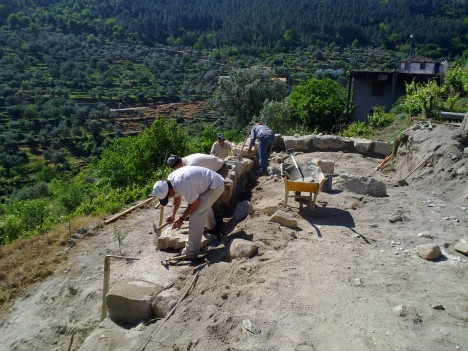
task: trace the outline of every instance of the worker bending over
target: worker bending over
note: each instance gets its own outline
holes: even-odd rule
[[[188,240],[182,254],[192,258],[197,257],[199,253],[203,234],[205,227],[210,230],[216,228],[216,222],[213,211],[211,207],[222,194],[224,190],[224,179],[218,174],[206,168],[195,166],[186,166],[178,169],[169,174],[167,180],[161,180],[155,183],[152,194],[159,199],[161,205],[166,206],[168,202],[169,198],[173,198],[173,210],[171,215],[167,218],[166,222],[173,224],[172,228],[177,230],[181,228],[184,219],[189,218],[189,231]],[[184,212],[177,217],[177,213],[180,207],[182,195],[188,203],[188,205]]]
[[[258,158],[260,170],[255,173],[262,175],[268,174],[268,160],[269,156],[272,151],[274,144],[275,139],[275,135],[273,131],[267,126],[261,123],[262,122],[257,122],[255,126],[251,129],[250,140],[250,144],[248,149],[248,153],[251,153],[252,149],[255,144],[255,140],[259,140],[258,153]]]
[[[182,158],[176,155],[172,155],[167,159],[167,163],[169,167],[173,170],[179,169],[184,166],[195,166],[204,167],[209,169],[219,174],[225,179],[229,172],[229,168],[225,162],[221,159],[213,155],[209,155],[200,153],[195,153]]]

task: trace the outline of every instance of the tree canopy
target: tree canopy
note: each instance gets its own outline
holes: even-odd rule
[[[339,123],[343,117],[346,107],[346,89],[342,87],[335,81],[329,78],[319,79],[313,78],[303,84],[296,85],[293,89],[289,98],[291,111],[293,118],[302,124],[302,126],[312,131],[316,130],[321,131],[330,131],[333,125]]]
[[[231,70],[228,77],[224,77],[220,79],[219,84],[214,96],[215,103],[231,120],[233,126],[239,127],[243,127],[247,126],[254,116],[258,117],[266,100],[279,101],[283,100],[287,94],[287,87],[285,83],[274,79],[273,73],[257,68],[249,68],[247,69],[237,69]]]

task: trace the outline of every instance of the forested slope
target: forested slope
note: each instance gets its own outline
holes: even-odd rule
[[[323,0],[319,1],[299,0],[292,1],[278,0],[267,1],[257,0],[143,0],[139,1],[111,0],[102,1],[92,0],[74,1],[70,0],[30,1],[18,1],[10,0],[0,6],[3,22],[12,28],[27,27],[32,24],[74,34],[89,34],[111,36],[121,39],[139,40],[147,44],[164,43],[175,43],[199,48],[213,48],[229,45],[256,52],[263,49],[281,50],[322,43],[334,43],[338,45],[349,45],[356,40],[363,45],[373,44],[389,49],[394,49],[406,43],[412,33],[426,54],[440,55],[461,54],[467,38],[460,36],[466,29],[467,3],[462,0],[422,1],[402,0]]]

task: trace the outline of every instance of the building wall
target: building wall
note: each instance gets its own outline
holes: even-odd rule
[[[436,73],[436,64],[434,63],[425,63],[424,62],[425,66],[422,70],[421,66],[421,62],[414,62],[408,61],[404,62],[404,61],[400,63],[400,72],[417,73],[433,74]],[[408,71],[405,66],[409,63],[410,63],[410,70]]]
[[[376,80],[355,79],[354,84],[352,98],[355,107],[353,115],[353,121],[362,121],[367,122],[367,116],[375,105],[384,106],[387,112],[393,105],[396,100],[403,95],[406,94],[404,83],[397,81],[392,92],[392,76],[389,76],[388,80],[384,82]],[[372,96],[373,83],[381,83],[385,84],[384,90],[382,96]]]

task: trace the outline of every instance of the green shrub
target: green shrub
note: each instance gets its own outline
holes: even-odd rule
[[[7,214],[0,222],[0,244],[3,245],[7,244],[20,237],[24,231],[24,224],[18,216],[11,214]]]
[[[370,138],[373,133],[373,128],[367,125],[365,122],[360,121],[358,122],[354,122],[349,125],[343,132],[343,136],[348,137],[361,137]]]
[[[384,107],[380,106],[375,106],[373,109],[373,114],[368,116],[368,122],[371,127],[375,128],[382,127],[386,127],[390,125],[394,122],[395,116],[393,113],[387,113],[384,111]]]

